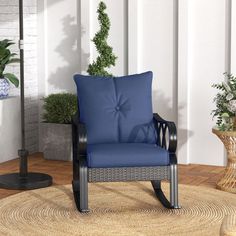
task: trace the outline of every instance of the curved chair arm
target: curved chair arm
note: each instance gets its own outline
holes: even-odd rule
[[[171,153],[175,153],[177,148],[177,130],[174,122],[167,121],[162,118],[156,113],[154,113],[153,116],[153,118],[157,134],[157,145],[158,145],[164,148],[170,152]]]
[[[87,154],[87,136],[86,127],[84,123],[80,122],[78,114],[76,114],[72,119],[72,126],[73,138],[73,142],[76,147],[78,151],[78,157],[77,157],[79,160],[79,157],[88,155]]]
[[[73,149],[73,179],[72,183],[73,189],[73,193],[77,209],[82,212],[88,212],[88,181],[87,162],[86,158],[87,152],[87,137],[86,128],[84,123],[80,122],[78,112],[72,119],[72,127]]]

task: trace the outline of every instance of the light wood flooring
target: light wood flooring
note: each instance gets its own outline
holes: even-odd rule
[[[211,166],[203,165],[189,164],[191,165],[179,165],[179,183],[192,185],[196,185],[207,186],[211,188],[215,188],[217,182],[220,178],[224,172],[224,167]],[[54,185],[61,185],[70,184],[72,179],[72,166],[71,162],[60,161],[44,160],[42,153],[36,153],[30,156],[29,155],[29,160],[28,164],[29,168],[29,171],[34,172],[39,172],[46,173],[52,176]],[[17,159],[0,164],[0,174],[18,172],[19,161],[20,160]],[[0,199],[21,192],[17,190],[10,190],[0,189]]]

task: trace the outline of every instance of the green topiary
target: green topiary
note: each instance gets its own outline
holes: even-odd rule
[[[45,111],[43,115],[44,122],[49,123],[70,124],[72,116],[76,113],[77,109],[77,96],[73,94],[67,93],[59,93],[57,94],[52,94],[44,98],[43,99],[44,103],[43,107]]]
[[[106,7],[105,3],[101,1],[99,4],[97,11],[100,28],[101,29],[97,32],[92,40],[94,43],[99,54],[96,61],[93,61],[93,63],[89,65],[87,72],[91,75],[102,76],[111,76],[113,75],[109,73],[104,69],[106,68],[110,68],[111,65],[115,66],[115,62],[117,58],[113,53],[113,49],[107,44],[107,40],[109,32],[110,26],[110,20],[108,16],[104,11],[105,11]]]

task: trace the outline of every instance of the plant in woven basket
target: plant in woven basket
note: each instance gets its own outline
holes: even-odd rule
[[[67,93],[59,93],[57,94],[52,94],[44,98],[43,99],[44,103],[43,107],[45,112],[44,111],[43,118],[44,122],[48,123],[69,124],[71,123],[71,119],[74,114],[75,116],[75,114],[77,110],[77,96],[73,94]]]
[[[112,76],[112,74],[108,72],[107,72],[106,68],[110,68],[111,66],[115,66],[115,62],[117,58],[114,54],[113,51],[112,47],[108,46],[107,39],[109,34],[110,26],[110,20],[108,16],[105,12],[106,7],[105,3],[101,1],[99,4],[97,11],[98,15],[98,19],[100,27],[100,30],[97,32],[92,40],[94,43],[99,54],[97,58],[93,63],[89,65],[87,72],[91,75],[102,76]]]
[[[230,74],[224,73],[225,76],[227,81],[216,84],[213,84],[212,87],[213,87],[219,90],[219,91],[214,98],[213,102],[214,101],[216,105],[216,109],[212,111],[213,117],[217,117],[217,121],[216,123],[219,129],[223,131],[228,131],[232,130],[236,128],[235,118],[236,110],[236,77]]]

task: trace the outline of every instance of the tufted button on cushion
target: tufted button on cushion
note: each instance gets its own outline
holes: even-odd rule
[[[103,77],[93,76],[75,75],[74,77],[77,87],[78,100],[80,115],[80,120],[86,124],[88,139],[87,138],[88,144],[109,143],[156,143],[156,136],[152,118],[153,120],[152,103],[152,72],[144,72],[146,73],[120,77]]]

